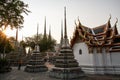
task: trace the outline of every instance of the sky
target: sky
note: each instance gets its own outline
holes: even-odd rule
[[[19,29],[19,34],[18,39],[21,40],[23,35],[23,38],[32,36],[36,34],[37,24],[39,24],[39,34],[44,33],[44,25],[45,15],[46,17],[46,21],[47,33],[49,33],[49,28],[51,25],[51,34],[53,38],[57,40],[57,44],[58,43],[60,42],[61,32],[61,24],[62,20],[64,25],[64,8],[66,5],[66,12],[67,26],[67,30],[68,38],[70,39],[73,35],[73,34],[75,27],[75,20],[77,23],[78,17],[83,26],[84,25],[91,28],[105,24],[108,20],[111,13],[111,25],[113,26],[116,21],[116,18],[118,18],[118,22],[117,25],[119,33],[120,33],[120,9],[119,11],[120,5],[120,0],[21,0],[25,3],[29,5],[28,9],[32,12],[27,15],[23,14],[24,18],[24,25],[23,23],[24,29],[23,27],[20,31]],[[8,36],[15,36],[15,30],[13,30],[7,29],[6,32]]]

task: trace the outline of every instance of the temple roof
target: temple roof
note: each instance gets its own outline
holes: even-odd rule
[[[117,19],[113,27],[111,27],[110,18],[109,19],[105,24],[92,28],[87,27],[81,24],[79,19],[78,21],[79,23],[77,24],[76,25],[76,29],[74,30],[73,37],[71,40],[71,46],[73,46],[77,41],[78,43],[78,39],[80,42],[85,42],[90,48],[90,46],[95,47],[99,47],[97,46],[102,47],[109,47],[107,46],[111,47],[120,46],[120,36],[117,29],[117,25],[116,25],[118,21]],[[117,51],[120,51],[120,50],[117,49]]]

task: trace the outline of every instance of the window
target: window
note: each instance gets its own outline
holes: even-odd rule
[[[82,50],[80,48],[79,52],[80,56],[82,54]]]

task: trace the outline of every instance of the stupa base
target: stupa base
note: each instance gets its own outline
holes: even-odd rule
[[[45,66],[26,66],[25,71],[28,72],[34,73],[37,72],[44,72],[48,71],[48,68]]]
[[[53,67],[49,73],[49,76],[54,78],[65,79],[63,80],[77,79],[84,77],[85,77],[85,75],[83,71],[82,71],[80,67],[68,68],[60,68],[54,67],[54,69]]]

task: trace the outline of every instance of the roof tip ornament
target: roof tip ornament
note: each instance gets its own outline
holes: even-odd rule
[[[111,18],[111,14],[109,14],[110,18],[109,16],[108,22],[109,22]]]
[[[116,21],[113,28],[116,35],[117,33],[118,35],[117,25],[116,25],[118,22],[118,18],[116,18]]]
[[[77,27],[76,19],[74,22],[76,27]]]
[[[118,18],[116,18],[116,20],[115,24],[119,23],[118,22]]]
[[[81,23],[79,19],[79,15],[78,18],[78,24],[80,27]]]

